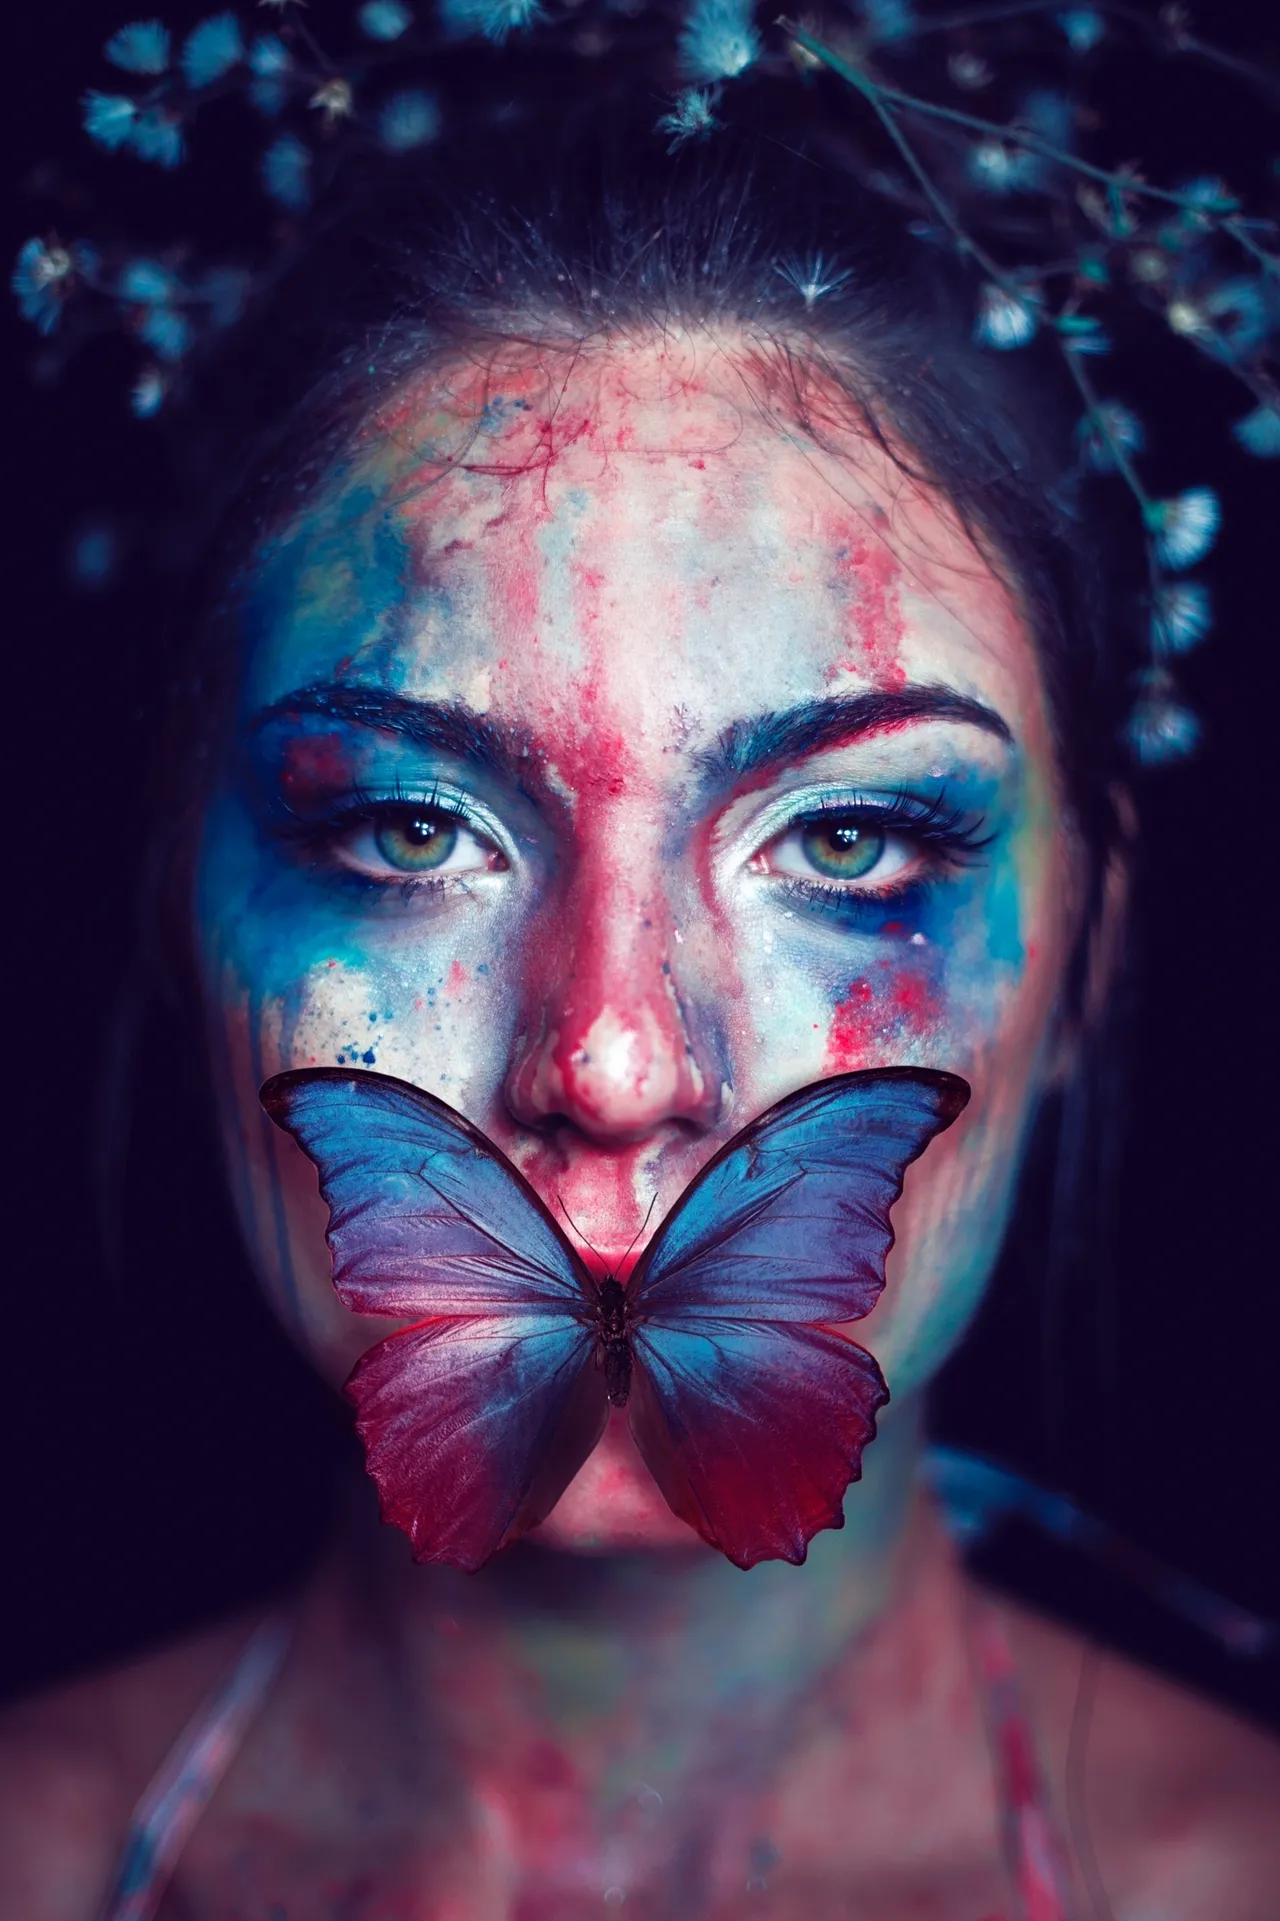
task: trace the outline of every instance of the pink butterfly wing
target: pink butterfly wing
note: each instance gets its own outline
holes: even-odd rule
[[[773,1557],[800,1563],[815,1532],[842,1525],[844,1491],[861,1473],[861,1458],[889,1392],[874,1358],[829,1327],[865,1316],[881,1293],[892,1234],[890,1214],[909,1164],[964,1107],[969,1089],[955,1076],[905,1067],[833,1077],[792,1095],[745,1129],[704,1169],[663,1224],[629,1285],[635,1358],[629,1421],[643,1457],[672,1509],[740,1567]]]
[[[595,1339],[591,1284],[547,1212],[514,1167],[463,1117],[422,1091],[380,1075],[320,1069],[278,1075],[262,1089],[263,1105],[315,1161],[330,1210],[328,1233],[335,1290],[354,1311],[418,1319],[366,1353],[346,1384],[384,1517],[410,1534],[416,1558],[474,1569],[544,1518],[602,1433],[608,1412],[603,1376],[593,1362]]]

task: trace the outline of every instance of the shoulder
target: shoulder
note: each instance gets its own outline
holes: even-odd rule
[[[238,1619],[9,1708],[0,1717],[0,1914],[30,1921],[90,1921],[106,1889],[134,1807],[182,1729],[245,1642],[253,1621]]]
[[[1041,1747],[1048,1788],[1076,1863],[1084,1912],[1097,1900],[1099,1882],[1118,1921],[1271,1921],[1280,1877],[1280,1744],[1231,1712],[1042,1618],[1002,1604]]]

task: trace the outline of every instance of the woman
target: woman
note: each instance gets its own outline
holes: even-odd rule
[[[818,1533],[804,1566],[731,1567],[664,1505],[620,1413],[541,1526],[475,1575],[415,1563],[362,1487],[323,1566],[278,1616],[240,1620],[16,1712],[5,1736],[6,1915],[573,1917],[619,1908],[644,1915],[1115,1916],[1263,1921],[1278,1883],[1275,1750],[1230,1717],[973,1587],[919,1486],[924,1391],[983,1295],[1038,1112],[1086,1068],[1124,921],[1128,805],[1118,749],[1131,670],[1106,543],[1065,495],[1072,417],[1044,360],[1010,375],[970,345],[965,289],[847,177],[811,99],[769,85],[723,142],[663,156],[635,73],[606,61],[570,113],[579,68],[551,56],[528,69],[514,120],[483,116],[392,185],[375,177],[290,277],[219,389],[258,430],[236,476],[177,709],[171,816],[189,829],[168,854],[241,1225],[269,1300],[312,1363],[337,1386],[388,1329],[335,1296],[314,1167],[262,1114],[260,1087],[282,1069],[368,1068],[439,1096],[484,1132],[608,1273],[648,1238],[713,1154],[781,1097],[831,1074],[892,1066],[943,1070],[969,1083],[968,1108],[908,1172],[883,1296],[855,1330],[892,1392],[838,1530]],[[1093,1697],[1088,1767],[1069,1797],[1065,1759],[1083,1678]],[[492,106],[506,84],[460,53],[453,86]]]

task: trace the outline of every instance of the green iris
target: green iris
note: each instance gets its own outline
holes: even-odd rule
[[[408,809],[381,820],[375,828],[374,838],[379,854],[394,868],[409,873],[423,872],[440,867],[448,860],[457,845],[459,826],[456,817],[424,808]]]
[[[887,838],[884,830],[866,822],[845,816],[813,820],[802,829],[802,845],[805,856],[818,872],[829,878],[844,880],[860,878],[874,868],[883,853]]]

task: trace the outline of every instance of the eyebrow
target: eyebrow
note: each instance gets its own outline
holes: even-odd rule
[[[734,780],[776,764],[835,745],[919,721],[950,721],[974,726],[1012,745],[1013,733],[998,712],[978,700],[942,685],[914,685],[903,688],[801,703],[793,707],[734,722],[721,733],[715,744],[697,755],[701,770],[712,779]]]
[[[730,723],[713,745],[695,755],[700,772],[714,781],[730,781],[818,750],[919,721],[940,720],[973,725],[1011,745],[1014,736],[995,709],[943,685],[920,685],[809,702]],[[256,734],[278,719],[310,714],[398,735],[423,748],[471,762],[515,783],[528,769],[533,746],[523,731],[496,725],[462,703],[414,700],[349,683],[328,683],[299,688],[256,714],[250,726]]]
[[[527,738],[515,729],[495,725],[462,703],[413,700],[349,683],[328,683],[298,689],[258,713],[251,723],[252,732],[259,732],[276,720],[310,714],[398,735],[423,748],[477,764],[509,780],[516,779],[531,750]]]

